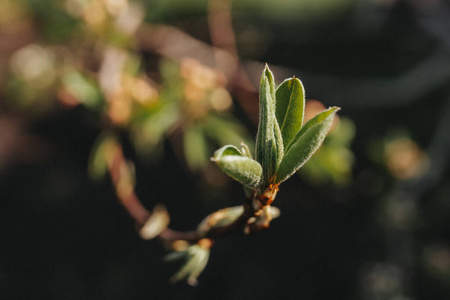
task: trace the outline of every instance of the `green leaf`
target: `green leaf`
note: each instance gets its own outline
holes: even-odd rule
[[[226,145],[215,151],[214,155],[213,160],[218,159],[220,159],[220,157],[228,155],[233,155],[242,156],[242,154],[240,150],[236,147],[232,145]]]
[[[274,121],[274,136],[276,152],[275,162],[276,164],[275,170],[277,169],[284,155],[284,151],[283,140],[282,134],[278,123],[276,119]]]
[[[94,80],[83,74],[72,69],[68,69],[62,76],[62,82],[66,89],[75,97],[82,103],[87,107],[93,109],[99,109],[103,104],[100,91],[96,85]]]
[[[189,254],[187,250],[182,250],[184,251],[174,251],[164,256],[163,260],[165,261],[163,262],[174,262],[180,260],[185,259],[188,255]]]
[[[261,180],[262,168],[260,164],[256,161],[243,155],[237,147],[230,145],[228,145],[223,147],[216,151],[212,160],[228,175],[243,184],[250,187],[258,187]]]
[[[300,80],[294,77],[287,79],[280,84],[276,91],[276,118],[280,127],[284,147],[287,147],[302,126],[304,116],[305,96],[303,85]]]
[[[262,173],[263,185],[267,185],[271,180],[277,168],[278,162],[283,153],[279,146],[280,144],[281,134],[278,134],[279,128],[275,116],[275,86],[273,74],[266,64],[266,66],[261,77],[260,88],[260,97],[259,123],[256,141],[256,160],[262,165]]]
[[[163,143],[165,136],[169,130],[180,118],[179,107],[174,103],[164,103],[164,105],[156,109],[146,110],[134,118],[131,128],[131,137],[134,144],[139,155],[145,159],[153,160],[158,158],[163,151]]]
[[[209,159],[208,150],[208,145],[202,129],[200,126],[194,126],[186,126],[184,129],[184,153],[186,161],[189,167],[193,170],[200,170],[204,168],[206,164]]]
[[[211,230],[211,229],[226,226],[232,223],[241,216],[244,212],[244,208],[241,204],[240,206],[236,206],[224,208],[217,211],[209,215],[201,221],[197,227],[197,231],[202,237]]]
[[[250,150],[248,145],[243,142],[241,142],[241,151],[242,155],[250,158],[253,158]]]
[[[192,245],[185,251],[181,254],[179,258],[185,258],[185,262],[179,271],[171,277],[171,281],[175,283],[184,279],[187,279],[188,284],[193,286],[197,285],[197,279],[200,275],[206,266],[210,255],[210,250],[199,245]],[[177,258],[179,257],[173,256]]]
[[[276,183],[280,183],[284,181],[299,169],[309,159],[322,143],[325,138],[328,131],[332,124],[335,113],[341,108],[336,107],[332,107],[320,113],[306,123],[296,135],[287,148],[286,153],[277,171],[276,179]]]
[[[235,118],[231,115],[220,115],[211,114],[205,119],[204,128],[205,134],[207,134],[209,138],[215,141],[220,145],[230,144],[237,145],[243,141],[248,144],[251,144],[254,140],[249,138],[248,133],[246,127],[242,125],[240,121]]]
[[[88,174],[92,180],[98,180],[102,178],[106,174],[108,170],[108,159],[107,155],[111,153],[114,146],[118,143],[116,137],[113,133],[109,132],[102,132],[96,140],[92,148],[89,159],[88,168]]]

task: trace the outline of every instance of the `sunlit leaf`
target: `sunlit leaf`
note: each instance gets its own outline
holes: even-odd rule
[[[254,187],[258,187],[261,179],[262,169],[261,165],[256,161],[243,155],[237,147],[229,145],[223,147],[216,151],[212,160],[216,162],[217,164],[225,173],[241,183],[247,186]]]
[[[322,185],[332,183],[338,186],[344,186],[351,182],[352,172],[352,166],[354,162],[354,156],[350,148],[351,143],[354,137],[355,131],[354,123],[349,118],[341,117],[336,127],[334,124],[322,145],[305,165],[301,169],[299,175],[305,180],[315,185]],[[383,153],[380,149],[379,153]]]
[[[296,78],[289,78],[282,82],[276,91],[276,117],[281,131],[284,147],[287,147],[296,134],[300,129],[303,123],[305,102],[304,89],[300,80]]]
[[[244,157],[245,156],[251,158],[253,158],[250,150],[248,145],[243,142],[241,142],[241,151]]]
[[[232,145],[226,145],[215,151],[214,156],[214,160],[217,159],[218,159],[223,156],[230,155],[235,155],[242,156],[242,154],[240,150],[236,147]]]
[[[139,232],[140,237],[145,240],[149,240],[154,238],[159,235],[162,231],[166,229],[170,221],[170,217],[165,207],[159,204],[154,207],[151,215],[143,226]]]
[[[332,124],[335,113],[340,109],[337,107],[333,107],[320,113],[306,123],[294,138],[290,144],[282,161],[277,171],[276,179],[276,183],[282,182],[288,178],[300,168],[312,155],[319,147],[325,138],[328,131]]]
[[[284,149],[282,133],[278,123],[276,119],[274,121],[274,130],[275,150],[276,150],[274,159],[275,165],[275,170],[277,169],[284,155]]]
[[[275,85],[273,75],[267,65],[266,65],[261,78],[260,86],[259,123],[256,141],[256,160],[262,165],[262,173],[263,185],[269,183],[275,172],[280,157],[282,157],[282,149],[278,146],[282,146],[280,129],[279,128],[275,116]]]
[[[244,207],[242,205],[240,206],[228,207],[217,211],[209,215],[204,219],[200,223],[197,227],[197,232],[201,235],[205,234],[209,231],[214,228],[226,226],[230,224],[235,221],[238,217],[242,215],[244,211]]]

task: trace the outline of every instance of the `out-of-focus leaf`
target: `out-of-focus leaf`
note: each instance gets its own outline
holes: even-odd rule
[[[162,231],[166,229],[170,221],[170,217],[166,209],[163,205],[156,205],[153,210],[151,215],[139,232],[140,237],[145,240],[149,240],[154,238],[159,235]]]
[[[300,129],[303,123],[305,102],[304,95],[304,89],[302,84],[298,78],[289,78],[282,82],[276,91],[276,117],[281,131],[284,147],[286,148]]]
[[[232,223],[244,212],[244,208],[241,204],[241,206],[228,207],[217,211],[209,215],[198,225],[197,230],[200,235],[205,234],[213,228],[222,227]]]
[[[195,245],[191,245],[187,250],[183,251],[173,252],[166,256],[165,261],[171,261],[184,258],[185,262],[181,268],[176,274],[171,277],[171,282],[177,282],[186,279],[189,284],[193,286],[197,285],[197,279],[206,266],[209,258],[210,249],[197,244]]]
[[[354,122],[350,119],[345,117],[341,117],[337,125],[336,129],[332,130],[333,131],[329,134],[327,139],[330,144],[333,144],[345,146],[350,146],[355,136],[356,132],[356,128]]]
[[[176,62],[169,59],[163,59],[160,64],[160,74],[163,80],[162,84],[162,88],[160,92],[161,101],[164,103],[177,103],[177,105],[180,105],[180,99],[183,99],[183,81],[180,76],[180,72],[178,64]]]
[[[192,126],[186,126],[184,129],[184,151],[185,159],[189,167],[193,170],[198,170],[204,168],[209,159],[207,142],[205,138],[203,130],[199,127],[194,125]]]
[[[216,141],[218,145],[222,145],[231,144],[236,145],[244,142],[252,147],[254,146],[251,140],[245,127],[236,119],[231,115],[221,115],[211,114],[204,120],[204,131],[212,141],[213,140]]]
[[[328,131],[332,124],[333,119],[336,112],[340,108],[336,107],[333,107],[320,113],[306,123],[293,139],[277,171],[276,179],[276,183],[283,182],[299,169],[312,155],[319,147],[325,138]]]
[[[184,251],[174,251],[164,256],[164,261],[167,262],[173,262],[186,258],[188,255],[188,251],[186,250],[182,250]]]
[[[124,71],[128,74],[134,76],[138,76],[140,69],[141,71],[142,65],[142,58],[134,53],[128,53],[129,56],[126,62],[124,67]]]
[[[234,146],[228,145],[223,147],[216,151],[212,159],[225,173],[241,183],[247,186],[252,187],[258,187],[261,179],[262,169],[261,165],[256,161],[252,159],[242,155],[239,149]]]
[[[337,186],[344,186],[350,182],[351,178],[351,170],[354,158],[352,153],[349,149],[332,145],[325,145],[325,142],[309,161],[309,162],[302,167],[299,173],[304,179],[313,184],[318,185],[329,183],[330,181]]]
[[[103,177],[106,173],[108,169],[108,159],[107,155],[112,152],[113,149],[117,143],[116,137],[110,133],[103,133],[98,137],[93,146],[90,155],[88,166],[88,175],[94,180],[98,180]]]
[[[162,142],[167,132],[172,125],[178,121],[179,117],[179,112],[176,104],[172,103],[155,110],[149,110],[135,118],[131,129],[133,142],[138,152],[142,157],[151,159],[158,155],[153,156],[148,154],[158,154],[162,149]]]
[[[341,117],[335,128],[330,131],[322,145],[311,158],[306,165],[304,165],[299,173],[300,176],[312,184],[319,185],[326,184],[331,182],[338,186],[344,186],[351,181],[352,167],[354,160],[354,156],[350,148],[350,146],[355,134],[355,127],[353,123],[349,118]]]
[[[95,85],[93,81],[88,78],[80,73],[74,70],[69,70],[63,75],[62,80],[63,83],[68,92],[72,94],[75,97],[83,104],[89,108],[93,109],[97,109],[101,107],[102,103],[100,93],[98,89]]]

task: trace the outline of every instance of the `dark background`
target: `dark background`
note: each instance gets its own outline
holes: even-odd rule
[[[339,114],[354,121],[357,132],[351,148],[355,156],[352,180],[348,186],[339,188],[331,184],[316,186],[295,177],[283,184],[276,200],[281,213],[268,230],[250,236],[236,235],[217,240],[212,250],[210,260],[196,288],[183,282],[173,285],[168,281],[179,265],[163,263],[166,251],[158,241],[144,241],[139,238],[134,222],[120,205],[108,180],[93,183],[85,173],[90,151],[99,129],[92,112],[81,106],[71,109],[57,109],[33,119],[2,104],[2,119],[24,120],[21,130],[45,142],[44,156],[36,160],[26,159],[34,149],[19,150],[19,142],[14,140],[13,151],[1,165],[0,184],[0,299],[384,299],[450,299],[450,214],[448,165],[450,117],[449,94],[450,68],[450,3],[446,1],[368,1],[319,1],[323,6],[296,5],[284,0],[271,6],[268,1],[234,1],[232,14],[239,55],[253,82],[257,82],[264,62],[269,62],[279,80],[294,74],[304,82],[308,98],[321,100],[325,105],[337,105],[343,109]],[[206,214],[229,205],[237,205],[244,195],[238,183],[232,182],[223,189],[205,188],[198,175],[190,173],[167,142],[162,160],[151,165],[141,160],[127,142],[124,150],[136,163],[137,193],[148,208],[157,203],[165,203],[171,215],[171,227],[191,231]],[[427,152],[430,159],[430,171],[410,180],[397,180],[368,155],[372,139],[385,136],[392,128],[407,128],[412,139]],[[209,44],[206,16],[207,1],[195,1],[185,7],[176,1],[145,1],[147,22],[170,24]],[[406,226],[391,226],[382,215],[391,198],[401,198],[400,204],[414,211]],[[35,1],[23,2],[33,7],[38,31],[46,26],[45,17],[52,12]],[[255,126],[243,112],[238,110],[238,115],[254,134]],[[150,69],[155,54],[143,51]],[[250,39],[244,34],[251,29],[256,32]],[[5,132],[0,143],[8,143]]]

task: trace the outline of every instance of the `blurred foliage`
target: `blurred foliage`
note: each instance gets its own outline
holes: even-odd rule
[[[3,16],[16,12],[16,22],[36,22],[42,26],[42,38],[13,52],[7,72],[6,101],[9,105],[18,107],[33,114],[43,113],[58,106],[71,107],[82,105],[98,115],[99,125],[108,131],[126,129],[138,152],[144,158],[155,160],[162,152],[164,141],[169,138],[175,144],[175,149],[181,149],[188,166],[195,172],[204,170],[214,148],[226,142],[248,141],[247,129],[229,112],[234,104],[226,87],[227,79],[221,71],[203,65],[189,57],[178,62],[162,57],[158,76],[154,76],[159,82],[153,80],[147,75],[144,56],[136,50],[136,31],[142,20],[143,8],[139,2],[96,0],[89,1],[69,0],[62,2],[47,1],[48,10],[42,12],[43,4],[32,1],[17,2],[9,1],[3,2]],[[89,168],[94,174],[102,173],[95,164]],[[58,31],[48,27],[58,23]],[[59,35],[60,30],[66,33]]]
[[[7,0],[3,4],[4,23],[39,23],[42,35],[39,39],[18,49],[12,53],[7,71],[6,103],[34,114],[43,113],[58,106],[71,107],[82,105],[98,115],[101,127],[108,131],[115,128],[128,130],[138,153],[145,159],[156,160],[162,153],[164,141],[169,138],[175,144],[175,149],[182,149],[182,155],[190,169],[197,172],[205,170],[213,149],[226,143],[237,144],[244,142],[252,146],[245,126],[230,113],[234,103],[227,88],[227,78],[220,70],[207,67],[191,57],[177,61],[161,57],[160,69],[155,71],[159,74],[152,79],[147,75],[145,58],[136,49],[136,32],[144,17],[142,4],[138,2],[99,0],[68,0],[64,2],[47,1],[39,4],[34,1],[16,1]],[[174,7],[174,3],[147,3],[155,12]],[[336,172],[328,162],[322,164],[320,174]],[[191,10],[205,8],[205,1],[192,1]],[[248,9],[256,4],[249,1],[243,7]],[[318,178],[328,175],[310,175],[311,181]],[[269,3],[264,3],[260,8],[269,9]],[[335,173],[334,182],[343,180]],[[100,173],[91,165],[90,170],[95,173]],[[52,24],[58,24],[58,30],[53,29]]]
[[[362,299],[447,299],[450,295],[450,284],[448,278],[448,213],[448,172],[449,68],[448,3],[444,1],[363,0],[269,1],[241,0],[231,2],[237,52],[252,82],[257,82],[262,63],[268,61],[277,74],[299,76],[305,84],[309,97],[343,107],[338,120],[321,148],[299,173],[302,182],[294,183],[306,190],[330,192],[330,182],[342,189],[334,194],[350,211],[357,210],[352,226],[361,230],[352,236],[364,245],[364,255],[356,251],[360,284]],[[145,45],[143,36],[150,42],[171,36],[143,30],[162,24],[179,29],[195,40],[211,45],[214,39],[208,30],[211,1],[46,0],[0,0],[0,96],[2,115],[0,121],[0,170],[14,161],[34,162],[33,155],[41,157],[50,151],[28,130],[28,125],[57,113],[80,109],[93,120],[98,137],[92,148],[89,170],[93,177],[100,177],[106,170],[105,152],[111,145],[129,140],[142,160],[159,161],[169,144],[189,169],[203,175],[211,183],[221,183],[210,169],[209,157],[219,145],[247,143],[255,128],[254,117],[234,91],[229,75],[209,60],[202,60],[204,52],[190,53],[182,57],[162,52],[160,45]],[[361,261],[369,263],[367,268],[359,266]],[[181,44],[190,50],[184,39]]]
[[[240,0],[233,3],[234,13],[239,14],[257,16],[261,18],[287,23],[300,20],[304,23],[312,22],[320,22],[332,18],[336,18],[353,7],[357,1],[353,0],[323,0],[307,1],[285,0],[279,3],[268,0]],[[187,2],[182,0],[169,0],[165,1],[144,1],[149,10],[149,20],[156,21],[160,21],[171,17],[175,17],[181,15],[206,14],[208,0],[195,0]]]
[[[332,127],[327,137],[322,145],[312,158],[299,172],[300,176],[311,183],[317,185],[332,183],[338,186],[344,186],[352,183],[352,170],[355,158],[351,150],[351,144],[356,133],[356,129],[354,123],[346,116],[341,118],[336,118]],[[306,105],[306,114],[305,121],[311,118],[316,112],[324,109],[324,106],[319,102],[315,100],[310,100]]]
[[[368,152],[368,156],[372,158],[374,162],[385,168],[394,179],[398,180],[406,180],[421,177],[429,170],[429,158],[426,152],[420,148],[418,144],[413,140],[408,132],[404,129],[396,128],[387,133],[385,137],[372,140],[367,150]]]
[[[189,284],[193,286],[197,285],[198,283],[197,279],[207,264],[210,253],[210,240],[204,239],[205,240],[200,240],[198,244],[192,245],[182,245],[181,248],[179,244],[174,247],[179,249],[166,255],[165,259],[167,262],[171,262],[181,260],[183,261],[183,265],[177,273],[170,278],[173,283],[186,279]]]

